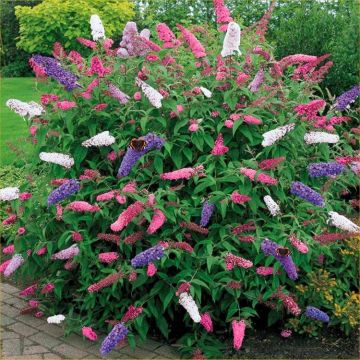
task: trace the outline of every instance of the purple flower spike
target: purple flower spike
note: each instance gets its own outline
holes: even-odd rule
[[[50,76],[61,84],[65,86],[66,90],[70,91],[74,89],[79,86],[77,83],[77,76],[69,71],[62,68],[60,64],[55,58],[38,55],[34,55],[31,59],[39,66],[45,71],[46,75]]]
[[[208,224],[210,220],[212,215],[215,208],[215,205],[210,203],[206,200],[203,205],[201,216],[200,224],[202,227],[206,227]]]
[[[310,177],[331,176],[335,176],[343,172],[345,168],[345,166],[336,162],[331,162],[333,163],[313,163],[308,166],[308,170]]]
[[[282,265],[288,276],[291,280],[296,280],[298,277],[297,271],[294,263],[292,259],[291,255],[284,256],[278,255],[277,250],[277,249],[282,247],[280,246],[274,242],[268,239],[266,239],[261,243],[261,248],[265,255],[269,256],[270,255],[275,257],[280,263]]]
[[[321,195],[309,187],[300,182],[296,181],[292,182],[291,186],[290,193],[299,197],[311,203],[316,206],[323,207],[324,207],[325,203],[324,200]]]
[[[70,179],[70,180],[63,184],[49,194],[48,199],[48,205],[53,205],[66,198],[70,196],[80,190],[80,186],[78,181],[74,179]]]
[[[131,265],[135,268],[144,266],[148,265],[148,264],[160,259],[164,254],[163,248],[159,245],[150,248],[140,253],[134,257],[131,261]]]
[[[115,325],[111,331],[104,340],[101,345],[100,352],[101,355],[105,355],[112,351],[115,346],[126,337],[128,333],[128,329],[123,322],[120,323]]]
[[[310,318],[324,322],[329,322],[330,319],[328,315],[324,312],[315,307],[311,306],[307,306],[306,308],[305,315]]]
[[[360,94],[360,86],[358,85],[357,85],[352,88],[341,95],[335,100],[335,108],[338,110],[342,111],[346,109],[349,105],[355,101]]]
[[[123,158],[119,169],[117,175],[119,177],[127,176],[130,172],[132,168],[141,157],[154,148],[159,149],[165,144],[165,140],[156,135],[152,133],[148,133],[148,134],[140,139],[146,140],[146,145],[144,149],[139,151],[129,147],[126,153]]]

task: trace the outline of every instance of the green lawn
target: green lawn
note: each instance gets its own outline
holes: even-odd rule
[[[13,98],[27,102],[32,100],[38,102],[42,93],[41,89],[44,85],[36,82],[35,78],[29,77],[25,78],[2,78],[0,81],[1,86],[0,97],[0,166],[9,165],[19,160],[17,155],[10,151],[5,142],[10,142],[14,144],[29,155],[33,147],[31,144],[24,141],[24,137],[28,137],[29,133],[26,122],[20,116],[13,112],[5,105],[7,100]]]

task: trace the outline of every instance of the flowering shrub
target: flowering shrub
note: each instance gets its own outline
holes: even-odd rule
[[[315,95],[316,84],[327,72],[315,56],[301,54],[275,60],[263,39],[272,6],[256,28],[246,30],[240,45],[240,29],[230,16],[223,2],[215,2],[220,33],[213,34],[201,27],[189,29],[179,25],[177,35],[163,23],[157,26],[158,41],[146,31],[139,33],[135,23],[126,23],[120,47],[113,49],[98,17],[91,17],[91,28],[94,39],[80,42],[94,50],[89,59],[67,55],[57,46],[56,59],[34,54],[30,62],[38,76],[49,76],[49,93],[42,96],[41,114],[27,118],[38,154],[31,171],[44,161],[49,171],[41,191],[29,198],[21,194],[31,193],[31,183],[24,183],[15,191],[11,183],[0,191],[0,200],[9,201],[20,231],[7,242],[15,247],[10,262],[1,264],[6,277],[14,274],[33,278],[33,284],[21,293],[39,302],[33,309],[35,316],[48,315],[51,322],[63,322],[67,331],[81,331],[91,342],[97,338],[96,332],[106,329],[109,335],[99,347],[101,354],[106,354],[125,338],[134,346],[136,332],[142,340],[155,329],[166,338],[176,338],[183,346],[184,353],[195,352],[195,357],[222,355],[223,344],[220,334],[226,329],[233,341],[233,347],[239,351],[262,308],[268,308],[268,326],[282,319],[297,320],[306,324],[338,324],[329,306],[316,295],[299,298],[304,283],[310,285],[309,276],[325,265],[332,269],[339,261],[339,239],[351,239],[360,229],[352,220],[357,205],[346,200],[340,193],[355,186],[360,160],[354,150],[355,116],[342,101],[347,98],[348,105],[355,100],[354,91],[330,105]],[[335,308],[337,316],[352,306],[344,293],[337,292],[341,308]],[[9,100],[8,105],[20,114],[29,114],[29,105]],[[283,328],[281,333],[285,338],[291,335],[290,329]],[[346,268],[355,264],[343,263]]]

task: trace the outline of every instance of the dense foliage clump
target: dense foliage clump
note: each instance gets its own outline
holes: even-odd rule
[[[27,119],[38,155],[27,172],[45,163],[49,171],[33,194],[31,180],[17,187],[10,183],[0,190],[0,199],[10,203],[8,224],[17,227],[17,234],[8,238],[10,259],[1,265],[5,276],[14,275],[32,279],[32,284],[21,293],[30,298],[34,315],[50,315],[50,322],[64,322],[67,331],[81,331],[90,340],[95,340],[97,331],[107,329],[109,333],[99,350],[104,355],[126,337],[133,346],[137,332],[142,340],[155,331],[182,344],[184,353],[201,350],[208,356],[221,356],[221,334],[228,330],[236,350],[240,349],[249,328],[256,327],[259,317],[267,316],[267,326],[278,324],[286,337],[294,330],[315,334],[323,324],[340,325],[346,332],[360,323],[350,311],[358,306],[355,257],[351,241],[360,229],[352,220],[358,203],[345,196],[357,185],[359,158],[354,149],[356,116],[343,104],[355,101],[360,90],[357,86],[331,104],[313,94],[327,71],[326,59],[311,55],[298,54],[275,60],[264,39],[271,7],[255,29],[248,29],[240,44],[240,30],[222,1],[214,1],[220,32],[214,33],[200,26],[189,29],[179,25],[177,35],[163,23],[157,26],[158,41],[146,28],[139,33],[135,23],[126,24],[118,49],[114,49],[98,16],[91,16],[92,40],[81,39],[82,44],[92,49],[91,57],[83,58],[77,51],[67,53],[58,42],[54,46],[54,58],[38,55],[32,56],[31,63],[38,77],[48,78],[49,91],[41,97],[42,105],[10,99],[7,106]]]

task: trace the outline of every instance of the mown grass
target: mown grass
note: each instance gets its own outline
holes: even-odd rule
[[[44,85],[37,82],[35,78],[31,77],[24,78],[2,78],[0,81],[0,143],[0,166],[3,166],[17,163],[21,164],[24,159],[23,157],[31,156],[31,152],[33,151],[33,146],[30,142],[25,141],[29,134],[28,126],[22,117],[11,111],[6,105],[6,100],[13,98],[27,102],[32,100],[38,102],[43,91],[41,90]],[[17,154],[10,150],[7,144],[9,142],[16,146],[21,152]]]

